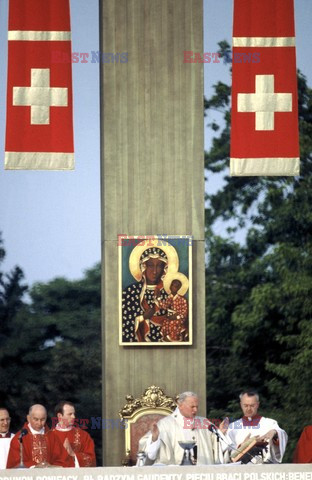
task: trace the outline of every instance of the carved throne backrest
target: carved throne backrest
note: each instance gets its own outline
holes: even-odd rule
[[[125,446],[126,456],[122,463],[125,465],[131,465],[135,464],[138,450],[139,439],[150,430],[152,423],[157,422],[162,418],[172,413],[176,407],[176,400],[166,395],[163,389],[154,385],[146,389],[140,397],[134,398],[131,394],[125,397],[127,402],[119,412],[119,416],[125,423]]]

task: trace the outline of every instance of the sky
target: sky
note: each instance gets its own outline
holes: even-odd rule
[[[2,62],[4,68],[0,71],[0,157],[0,227],[6,252],[6,259],[0,269],[6,273],[18,264],[23,270],[28,285],[38,281],[48,281],[57,276],[64,276],[70,279],[82,278],[84,271],[100,260],[100,163],[99,134],[99,63],[73,63],[74,110],[74,134],[76,167],[74,171],[5,171],[3,166],[4,158],[6,78],[6,65]],[[72,51],[87,52],[99,51],[98,0],[72,0],[71,5],[72,41]],[[1,58],[5,58],[7,47],[7,14],[8,0],[0,0],[0,38]]]
[[[20,171],[4,171],[4,162],[7,35],[7,22],[8,0],[0,0],[0,53],[2,60],[2,67],[0,71],[0,228],[7,256],[0,269],[7,274],[17,265],[24,271],[26,284],[31,285],[36,282],[46,282],[60,276],[70,279],[82,278],[84,271],[100,260],[101,253],[100,182],[99,90],[99,63],[73,63],[74,112],[75,170],[70,172]],[[72,50],[77,52],[99,51],[98,0],[71,0]],[[204,0],[204,52],[217,52],[218,42],[225,39],[231,44],[232,26],[232,0]],[[311,22],[312,18],[312,0],[295,0],[295,6],[297,57],[297,66],[308,77],[308,84],[312,87],[312,64],[311,60],[312,44]],[[209,97],[213,92],[213,84],[220,80],[230,83],[229,66],[221,64],[204,64],[205,95]],[[209,148],[211,137],[207,124],[214,119],[218,120],[217,114],[213,114],[204,120],[205,136],[205,149]],[[207,188],[211,192],[220,186],[220,179],[208,178]],[[219,224],[217,234],[225,234],[223,225]]]

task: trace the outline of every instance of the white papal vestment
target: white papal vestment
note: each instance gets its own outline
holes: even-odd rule
[[[183,417],[178,408],[172,414],[160,420],[157,425],[159,430],[159,436],[157,442],[152,442],[152,434],[150,431],[140,439],[139,446],[139,450],[144,451],[147,455],[147,460],[146,464],[153,464],[180,465],[182,461],[184,452],[183,448],[179,445],[178,441],[186,441],[195,440],[197,447],[197,465],[206,465],[224,462],[223,457],[222,449],[218,442],[215,434],[210,432],[207,426],[207,420],[203,417],[194,417],[194,424],[195,428],[190,428],[190,419]]]

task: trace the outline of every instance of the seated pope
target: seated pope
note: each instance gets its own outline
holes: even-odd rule
[[[163,418],[157,423],[152,424],[151,430],[139,440],[139,451],[146,453],[146,465],[156,464],[175,465],[181,465],[184,454],[184,449],[180,446],[179,442],[186,442],[193,441],[197,447],[192,454],[197,458],[196,465],[205,465],[219,463],[225,463],[221,447],[216,434],[210,431],[210,424],[209,420],[203,417],[197,416],[198,404],[199,404],[197,394],[193,392],[185,392],[178,395],[177,407],[173,413]]]

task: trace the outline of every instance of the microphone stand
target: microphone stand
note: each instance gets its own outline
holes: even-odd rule
[[[20,440],[20,463],[18,467],[16,468],[21,469],[26,468],[23,462],[23,446],[22,437]]]
[[[22,430],[22,431],[19,438],[20,446],[19,451],[20,449],[20,463],[18,467],[15,468],[21,469],[28,468],[24,465],[23,458],[23,436],[24,436],[28,433],[27,430]]]
[[[221,464],[220,457],[220,435],[218,431],[214,426],[215,425],[210,424],[211,431],[216,435],[217,439],[217,453],[215,461],[215,464]]]

